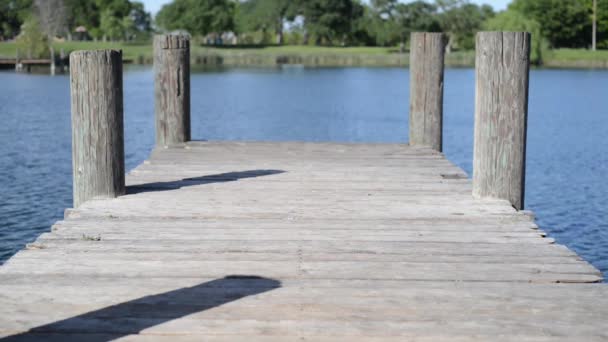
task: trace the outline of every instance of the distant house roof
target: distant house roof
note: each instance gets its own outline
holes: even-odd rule
[[[75,32],[79,32],[79,33],[83,32],[87,32],[87,31],[86,27],[82,26],[78,26],[77,28],[76,26]]]

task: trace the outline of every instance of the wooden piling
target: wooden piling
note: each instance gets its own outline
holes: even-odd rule
[[[17,72],[21,70],[20,57],[19,53],[19,49],[16,49],[16,54],[15,67],[15,71]]]
[[[482,32],[477,34],[476,43],[476,91],[473,196],[480,198],[488,197],[506,199],[517,209],[524,209],[525,169],[527,116],[530,50],[530,34],[526,32]]]
[[[32,51],[31,48],[28,48],[27,53],[27,59],[31,60],[32,59],[33,59],[32,55]],[[25,64],[25,68],[26,72],[30,73],[31,71],[31,64],[27,63],[29,64]]]
[[[56,71],[56,62],[54,49],[51,45],[49,48],[50,56],[50,73],[51,75],[55,75]]]
[[[122,51],[113,50],[98,50],[96,51],[78,51],[70,54],[72,124],[73,185],[74,207],[78,206],[89,199],[98,198],[112,198],[125,193],[124,145],[123,118]]]
[[[432,33],[416,32],[411,34],[410,55],[410,140],[410,145],[428,146],[438,151],[442,151],[443,103],[444,63],[445,39],[444,33]]]
[[[59,64],[59,71],[60,73],[64,73],[65,71],[65,52],[63,48],[60,49]]]
[[[156,146],[166,146],[190,141],[190,37],[178,35],[156,35],[154,39],[155,99],[156,133]]]

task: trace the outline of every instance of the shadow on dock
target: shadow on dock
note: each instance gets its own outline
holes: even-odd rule
[[[150,296],[143,297],[34,328],[24,333],[1,338],[0,342],[33,341],[71,341],[106,342],[130,335],[137,334],[143,330],[176,319],[192,314],[197,313],[250,296],[273,290],[281,287],[281,281],[257,276],[239,275],[233,275],[189,287]]]
[[[241,179],[260,177],[284,173],[287,171],[279,170],[252,170],[236,172],[231,172],[183,179],[174,181],[148,183],[129,186],[125,189],[127,194],[134,194],[146,192],[151,192],[172,190],[179,189],[183,187],[201,185],[215,183],[219,183],[237,181]]]

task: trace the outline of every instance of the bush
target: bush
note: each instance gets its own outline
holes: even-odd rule
[[[300,32],[296,31],[292,31],[290,32],[286,32],[285,35],[285,42],[290,45],[298,45],[302,44],[303,40],[303,36]]]
[[[48,38],[45,34],[42,33],[39,22],[36,17],[30,16],[24,23],[22,26],[21,32],[17,38],[17,47],[21,52],[21,56],[25,56],[33,58],[41,58],[48,57],[50,54],[49,50],[50,46]]]

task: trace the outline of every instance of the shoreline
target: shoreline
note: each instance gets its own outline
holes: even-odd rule
[[[206,54],[192,56],[191,66],[197,68],[236,68],[240,67],[263,68],[268,68],[286,66],[298,66],[314,68],[348,67],[391,68],[409,67],[409,54],[390,56],[366,55],[275,55],[248,54],[236,56],[232,55]],[[569,61],[555,60],[547,60],[541,65],[532,65],[532,69],[561,69],[584,70],[608,70],[608,61],[596,60],[573,60]],[[451,58],[446,55],[445,68],[475,68],[474,58]],[[123,64],[128,65],[152,66],[152,59],[141,56],[136,58],[123,57]],[[0,64],[0,70],[14,70],[14,64]],[[45,70],[49,67],[37,66],[32,69]]]
[[[209,53],[193,54],[192,59],[193,65],[214,66],[222,65],[229,66],[271,66],[289,64],[308,66],[335,67],[409,67],[409,53],[372,54],[300,53],[270,53],[232,52],[214,51]],[[542,65],[536,65],[532,67],[545,68],[597,69],[608,69],[608,59],[577,59],[567,60],[549,56],[544,59]],[[445,67],[475,67],[475,54],[473,50],[464,52],[455,52],[445,55]],[[151,60],[147,63],[138,64],[151,64]]]
[[[409,66],[409,53],[400,53],[393,47],[327,47],[305,46],[272,46],[248,47],[244,46],[228,47],[213,47],[196,45],[191,47],[191,64],[196,67],[272,67],[284,65],[298,65],[308,67],[405,67]],[[542,65],[535,65],[536,68],[578,69],[608,69],[608,50],[595,51],[570,49],[545,51]],[[123,60],[125,64],[152,65],[152,46],[148,44],[133,44],[117,42],[64,42],[52,44],[57,54],[62,50],[66,54],[72,51],[92,49],[119,49],[123,51]],[[455,51],[445,55],[445,67],[475,67],[475,51]],[[15,59],[17,44],[0,42],[0,59]],[[11,69],[6,65],[2,65],[2,69]]]
[[[192,65],[202,67],[272,67],[286,65],[295,65],[307,67],[409,67],[409,53],[384,55],[372,54],[284,54],[250,53],[227,54],[217,53],[192,54]],[[541,65],[533,65],[532,68],[559,69],[608,69],[608,60],[570,60],[548,59]],[[471,54],[453,54],[445,56],[445,66],[453,68],[473,68],[475,64],[475,56]],[[125,59],[126,64],[145,65],[152,65],[152,57],[139,56],[134,59]]]

